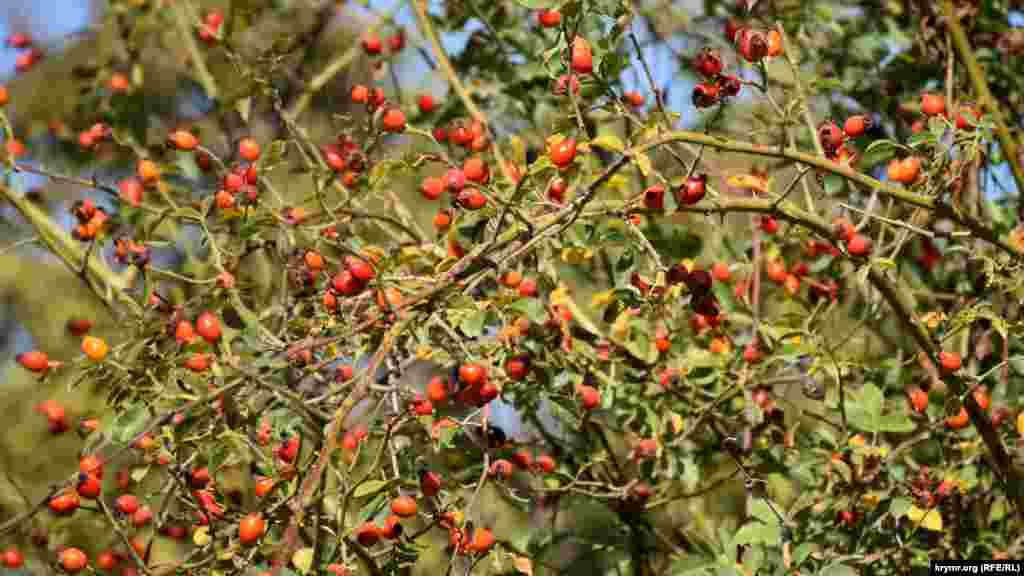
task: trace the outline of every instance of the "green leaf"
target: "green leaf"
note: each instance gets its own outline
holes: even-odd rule
[[[371,480],[373,481],[368,481],[358,486],[353,493],[353,498],[363,498],[369,496],[386,489],[390,483],[389,481],[379,480]]]
[[[915,425],[906,413],[902,412],[888,414],[881,417],[880,425],[880,431],[888,432],[901,433],[911,432],[915,429]]]
[[[795,548],[792,554],[792,566],[798,566],[814,551],[815,545],[811,543],[802,543]]]
[[[561,0],[516,0],[517,3],[526,8],[533,10],[548,9],[553,8],[561,4]]]
[[[147,411],[141,406],[134,406],[121,413],[114,421],[112,431],[112,435],[115,441],[119,443],[125,443],[132,439],[144,429],[148,420]]]
[[[769,524],[778,524],[778,518],[767,501],[763,498],[757,498],[752,503],[750,509],[750,514],[755,518]]]
[[[873,383],[869,382],[862,389],[852,404],[847,404],[847,416],[853,425],[867,432],[877,432],[881,430],[881,423],[884,398],[881,390]]]
[[[764,544],[776,546],[781,545],[781,530],[777,522],[768,523],[756,522],[751,522],[741,527],[735,536],[734,541],[736,545]]]
[[[522,299],[510,305],[509,309],[524,315],[533,323],[542,323],[547,320],[548,314],[543,304],[539,299],[532,298]]]
[[[314,555],[314,550],[310,547],[305,547],[296,551],[291,558],[292,565],[302,574],[308,574],[312,566]]]
[[[476,338],[482,335],[488,314],[488,310],[480,310],[464,317],[460,323],[460,328],[465,334],[471,338]]]
[[[842,191],[845,182],[843,178],[834,174],[828,174],[823,177],[824,190],[829,197],[834,196]]]
[[[1001,498],[996,498],[993,502],[989,512],[989,523],[997,522],[1000,521],[1006,517],[1008,512],[1005,499]]]
[[[865,149],[864,154],[866,155],[873,152],[884,150],[888,148],[897,148],[898,144],[890,140],[884,139],[872,141]]]
[[[1024,356],[1017,355],[1012,357],[1007,360],[1010,366],[1016,373],[1020,375],[1024,375]]]
[[[901,497],[895,497],[890,504],[889,512],[894,518],[898,519],[903,517],[909,511],[913,504],[909,498]]]
[[[590,142],[591,145],[615,152],[621,152],[625,150],[625,146],[621,139],[617,136],[609,133],[605,133],[600,135]]]
[[[716,282],[712,284],[712,290],[717,299],[722,311],[728,314],[734,312],[737,308],[733,290],[726,284]]]

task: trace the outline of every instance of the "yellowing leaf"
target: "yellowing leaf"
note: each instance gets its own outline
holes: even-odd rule
[[[877,492],[870,492],[862,496],[862,501],[867,507],[873,508],[877,506],[881,500],[881,493]]]
[[[625,146],[619,137],[613,134],[606,133],[599,136],[590,142],[590,145],[616,152],[621,152],[625,150]]]
[[[312,547],[306,547],[298,550],[294,553],[291,559],[292,564],[300,573],[305,574],[309,572],[312,566],[314,555],[314,551]]]
[[[210,530],[209,526],[200,526],[193,534],[193,541],[195,545],[202,547],[207,545],[211,541]]]
[[[937,532],[942,531],[943,527],[943,523],[941,515],[937,509],[924,510],[915,506],[911,506],[907,513],[907,517],[913,522],[920,525],[924,529]]]
[[[685,422],[682,416],[675,412],[670,412],[669,416],[671,425],[674,433],[678,435],[684,431]]]
[[[368,245],[361,250],[361,254],[371,260],[378,261],[384,258],[389,252],[376,245]]]
[[[1024,226],[1019,226],[1010,232],[1009,238],[1010,244],[1019,250],[1024,252]]]
[[[1024,410],[1018,416],[1016,422],[1016,426],[1017,430],[1020,435],[1024,436]]]
[[[649,157],[642,153],[636,153],[634,156],[634,161],[643,176],[649,176],[653,170],[653,166]]]
[[[567,305],[567,300],[569,299],[568,288],[565,284],[560,284],[556,289],[552,291],[549,297],[552,306]]]
[[[592,258],[593,254],[592,250],[581,248],[565,248],[561,254],[562,261],[571,265],[578,265]]]
[[[518,165],[526,165],[526,148],[525,144],[521,138],[517,136],[510,136],[510,144],[512,152],[510,158],[512,162]]]
[[[857,434],[850,438],[848,442],[849,446],[854,447],[861,447],[865,445],[866,441],[863,435]]]
[[[513,565],[517,571],[528,576],[533,576],[532,561],[528,557],[513,555]]]
[[[608,179],[608,180],[604,185],[605,187],[616,190],[624,190],[629,189],[630,181],[627,177],[620,174],[617,174]]]
[[[769,182],[767,178],[759,176],[745,174],[743,175],[735,175],[727,177],[727,184],[732,187],[754,191],[762,193],[769,193]]]
[[[613,340],[618,341],[623,341],[627,340],[630,328],[630,321],[634,315],[628,310],[621,312],[612,325],[610,334]]]
[[[920,321],[931,330],[936,329],[946,318],[946,313],[939,311],[930,311],[921,316]]]
[[[375,494],[387,488],[389,484],[389,482],[382,480],[371,480],[359,485],[355,490],[353,494],[353,498],[361,498]]]
[[[555,133],[548,137],[545,141],[546,149],[549,150],[555,146],[565,138],[565,136],[559,133]]]
[[[149,471],[149,467],[136,467],[131,471],[130,476],[133,482],[139,483],[143,480]]]
[[[591,302],[591,306],[597,308],[609,305],[614,301],[614,290],[605,291],[596,293],[592,296]]]

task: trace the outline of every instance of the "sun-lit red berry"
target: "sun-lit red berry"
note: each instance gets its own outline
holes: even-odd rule
[[[550,9],[546,9],[538,12],[537,15],[538,23],[545,28],[557,28],[561,23],[561,14],[558,10]]]
[[[697,203],[706,195],[706,186],[707,176],[704,174],[690,176],[685,182],[674,191],[675,201],[680,205],[692,205]]]
[[[251,162],[257,161],[260,155],[261,151],[259,143],[255,139],[246,137],[240,140],[238,144],[238,151],[239,157],[246,161]]]
[[[939,94],[929,93],[924,93],[921,97],[921,110],[923,114],[930,116],[935,116],[944,114],[946,110],[945,100],[943,96]]]
[[[456,200],[460,206],[468,210],[478,210],[484,207],[487,203],[487,196],[477,189],[473,188],[471,189],[465,189],[457,195]]]
[[[207,311],[200,314],[196,321],[195,331],[208,342],[213,343],[217,341],[221,336],[222,332],[219,319],[212,313]]]
[[[16,361],[26,369],[30,371],[39,373],[44,372],[49,368],[49,356],[44,352],[35,350],[30,352],[21,353],[16,356]]]
[[[424,198],[428,200],[437,200],[445,191],[445,181],[440,178],[432,176],[428,176],[423,181],[420,188],[421,193]]]
[[[844,124],[844,131],[847,137],[853,138],[863,135],[871,126],[871,118],[866,115],[855,115],[847,118]]]
[[[577,389],[581,404],[585,410],[592,411],[601,405],[601,393],[595,388],[588,385],[580,385]]]
[[[462,171],[466,179],[481,184],[486,184],[489,179],[489,169],[485,161],[476,155],[465,160],[463,164]]]
[[[380,54],[383,49],[383,44],[381,38],[376,34],[367,33],[362,37],[361,42],[364,49],[367,54],[374,55]]]
[[[587,40],[580,36],[576,36],[572,44],[571,59],[571,66],[574,71],[579,74],[590,74],[593,70],[593,58],[591,46]]]
[[[243,517],[239,523],[239,540],[244,544],[252,544],[258,541],[263,535],[266,529],[266,523],[262,516],[258,513],[252,513]]]
[[[910,402],[915,412],[920,413],[924,413],[928,407],[929,401],[928,393],[919,388],[914,388],[908,394]]]
[[[960,354],[956,352],[947,351],[943,351],[938,354],[939,362],[943,370],[948,373],[955,372],[962,367],[962,362]]]
[[[385,111],[381,121],[383,129],[387,132],[396,133],[404,131],[406,127],[406,117],[404,112],[398,108],[390,108]]]
[[[565,167],[572,163],[576,154],[577,144],[575,138],[563,138],[552,145],[549,150],[549,157],[553,165],[561,168]]]
[[[847,243],[847,249],[849,253],[855,256],[866,256],[870,254],[872,249],[872,240],[866,236],[856,233],[854,233],[849,239]]]
[[[85,569],[88,564],[88,558],[82,550],[72,547],[62,550],[59,558],[61,567],[67,572],[72,574],[77,573]]]
[[[189,151],[193,150],[199,145],[199,141],[195,134],[186,130],[179,130],[171,133],[168,137],[169,144],[182,151]]]

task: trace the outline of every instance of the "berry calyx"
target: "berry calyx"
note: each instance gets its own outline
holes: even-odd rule
[[[692,95],[692,101],[695,107],[699,108],[706,108],[714,105],[719,102],[720,93],[718,84],[706,82],[702,82],[695,86]]]
[[[724,67],[720,53],[715,49],[708,47],[704,47],[693,60],[693,66],[694,70],[705,78],[714,79],[720,75]]]

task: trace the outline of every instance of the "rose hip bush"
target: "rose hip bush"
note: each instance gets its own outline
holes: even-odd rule
[[[933,559],[1019,557],[1024,490],[1018,455],[1024,430],[1020,305],[1024,236],[1020,220],[1019,89],[1016,31],[998,8],[939,3],[925,7],[866,3],[704,2],[704,10],[684,15],[674,3],[597,0],[407,3],[356,10],[330,2],[315,7],[313,28],[263,42],[261,23],[300,20],[296,6],[142,0],[105,6],[123,45],[82,73],[79,102],[41,134],[20,112],[18,78],[1,90],[7,181],[0,189],[33,237],[74,272],[64,280],[87,288],[104,307],[92,317],[65,320],[77,353],[34,348],[15,359],[50,396],[33,407],[32,422],[55,443],[73,437],[79,458],[54,461],[64,472],[25,492],[17,510],[2,509],[3,565],[36,573],[203,574],[449,574],[904,573]],[[193,119],[143,112],[161,71],[140,45],[148,33],[178,59],[190,90],[173,95],[201,110]],[[17,182],[30,174],[88,192],[54,213]],[[337,12],[360,22],[358,36],[323,59],[314,46]],[[46,51],[26,33],[7,38],[21,75],[47,64]],[[82,411],[61,400],[63,387],[91,393],[101,407]],[[496,413],[511,409],[527,424],[506,431]],[[425,71],[447,87],[434,92],[417,79]],[[452,33],[468,32],[464,47],[453,49]]]

